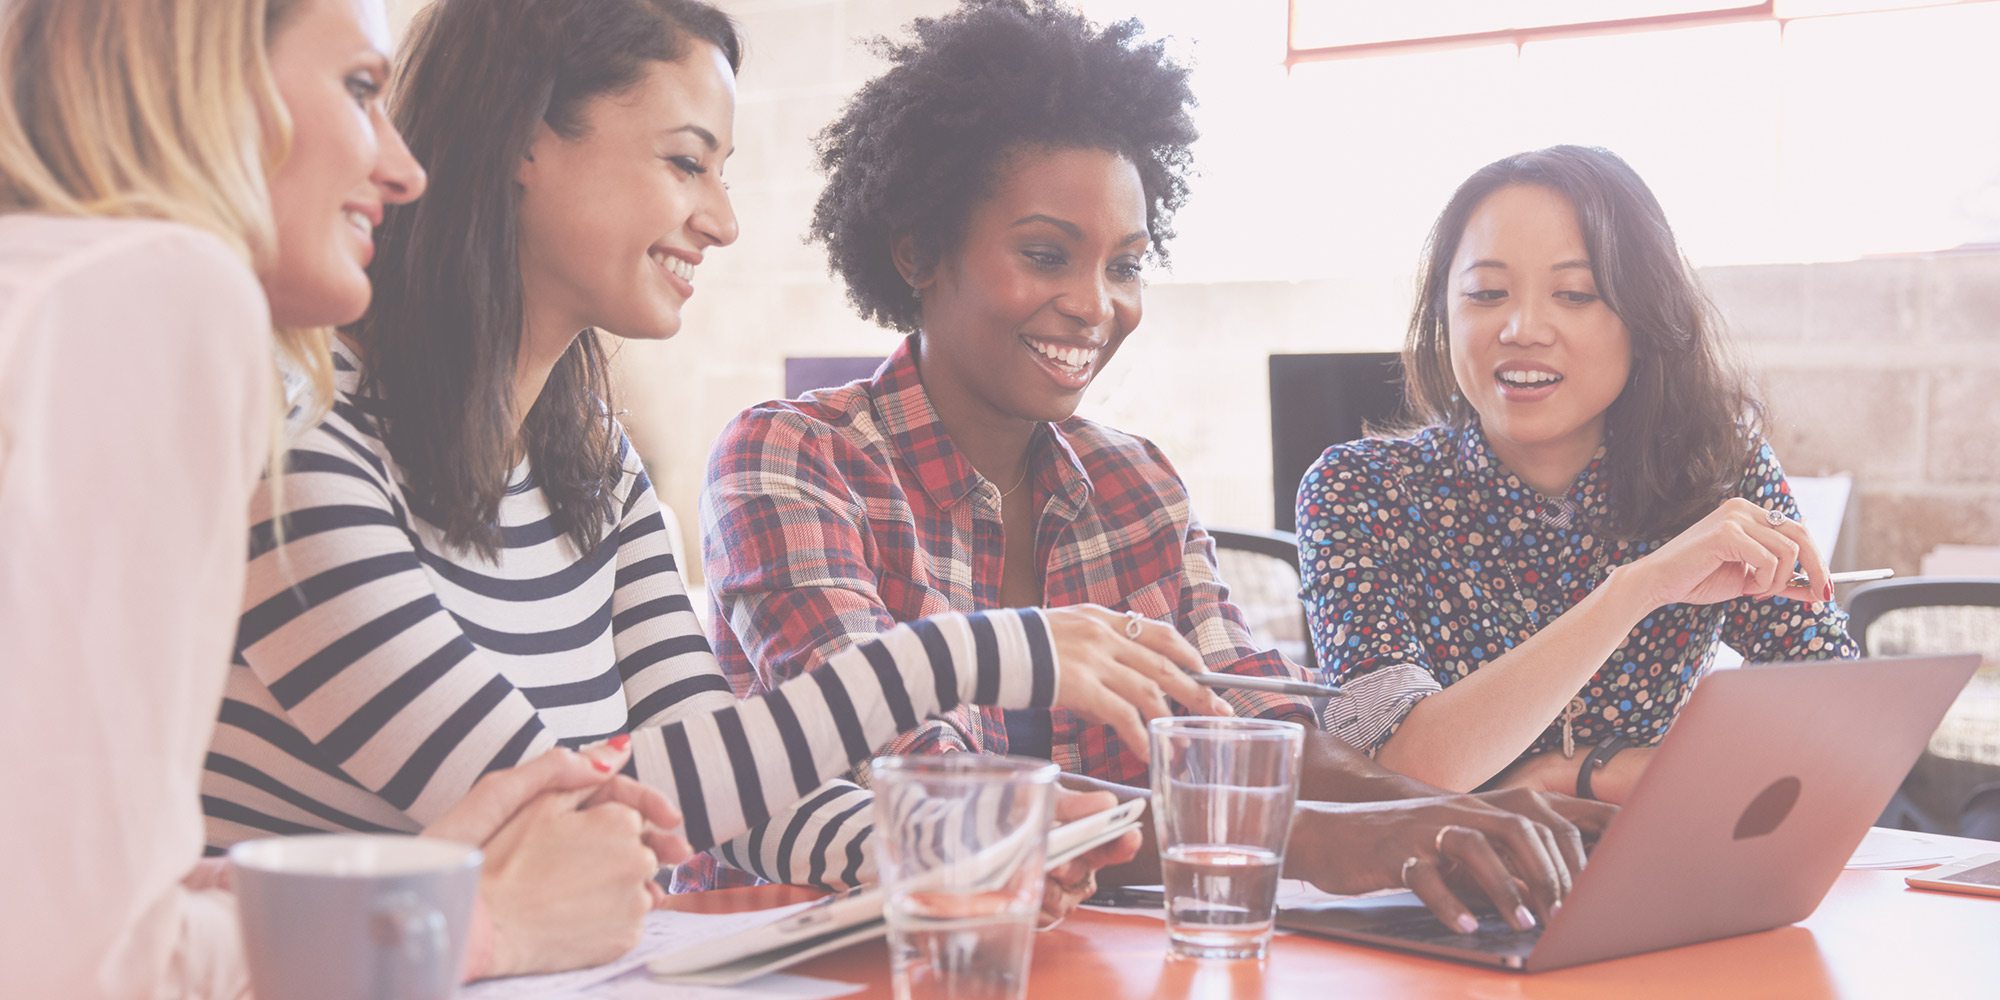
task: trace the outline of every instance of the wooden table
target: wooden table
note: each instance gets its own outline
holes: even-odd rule
[[[1280,932],[1263,962],[1183,960],[1167,956],[1164,926],[1156,917],[1080,910],[1057,929],[1036,936],[1029,992],[1030,998],[1289,998],[1293,997],[1660,998],[1959,998],[2000,997],[2000,899],[1913,890],[1903,884],[1906,871],[1844,871],[1820,907],[1801,925],[1545,973],[1514,973]],[[884,944],[878,940],[815,959],[788,971],[868,986],[868,996],[889,996],[889,968]],[[813,898],[818,893],[797,887],[764,886],[676,897],[675,908],[709,913],[769,907]],[[1939,838],[1980,851],[2000,852],[2000,844]]]

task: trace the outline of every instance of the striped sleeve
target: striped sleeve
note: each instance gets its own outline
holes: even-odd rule
[[[239,631],[239,656],[270,696],[261,703],[225,702],[224,712],[257,717],[280,744],[287,726],[303,737],[291,749],[347,784],[366,790],[420,825],[434,821],[488,771],[517,764],[558,742],[547,721],[561,692],[516,686],[485,642],[495,638],[448,608],[432,578],[454,572],[440,556],[420,550],[409,512],[350,400],[304,439],[291,455],[282,488],[288,515],[281,543],[270,526],[268,491],[257,502],[249,589]],[[762,823],[868,755],[871,748],[943,709],[974,699],[1001,707],[1041,707],[1053,702],[1057,673],[1044,622],[1031,611],[954,616],[892,631],[831,658],[826,668],[744,703],[734,700],[691,612],[653,491],[640,478],[631,490],[615,533],[616,584],[607,609],[638,776],[677,802],[693,846],[702,850]],[[537,600],[575,603],[576,595],[560,590]]]
[[[737,702],[707,644],[688,600],[655,494],[641,477],[619,527],[618,584],[613,603],[618,658],[635,730],[635,761],[640,779],[667,792],[683,811],[688,839],[700,851],[749,831],[750,835],[722,852],[727,861],[775,881],[844,886],[864,878],[863,842],[870,816],[867,793],[847,782],[823,783],[870,756],[875,748],[961,702],[1013,707],[1045,707],[1054,701],[1055,659],[1040,613],[1030,610],[941,615],[897,627],[829,655],[823,667],[791,678],[764,694]]]

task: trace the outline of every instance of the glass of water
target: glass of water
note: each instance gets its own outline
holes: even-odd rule
[[[884,888],[894,995],[899,1000],[1021,1000],[1025,997],[1033,931],[1043,894],[1045,849],[1057,766],[1045,760],[952,752],[944,755],[882,757],[873,762],[878,870]]]
[[[1200,958],[1263,958],[1273,929],[1277,889],[1298,786],[1304,729],[1298,723],[1227,717],[1170,717],[1150,722],[1152,809],[1161,854],[1168,936],[1175,954]]]

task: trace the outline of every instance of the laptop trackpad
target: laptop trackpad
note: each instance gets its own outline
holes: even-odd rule
[[[1480,913],[1480,930],[1468,936],[1443,925],[1411,892],[1387,895],[1335,900],[1285,908],[1278,913],[1277,924],[1286,929],[1464,958],[1519,967],[1539,938],[1540,928],[1525,932],[1514,930],[1495,913]]]

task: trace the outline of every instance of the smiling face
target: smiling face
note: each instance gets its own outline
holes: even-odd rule
[[[735,79],[721,51],[705,41],[690,41],[688,53],[674,62],[651,61],[638,81],[626,90],[591,98],[581,113],[583,134],[566,138],[543,123],[516,175],[520,186],[520,251],[525,311],[537,336],[565,338],[593,326],[623,338],[666,339],[679,331],[683,306],[694,292],[693,277],[706,249],[734,242],[739,229],[722,180],[723,164],[733,147]]]
[[[921,354],[925,384],[934,397],[945,392],[969,402],[990,418],[1058,422],[1074,414],[1088,386],[1141,319],[1141,269],[1148,244],[1146,199],[1136,166],[1121,155],[1103,150],[1033,148],[1011,152],[1001,162],[991,194],[972,206],[961,245],[929,275],[913,275],[923,297]],[[902,252],[898,263],[910,277],[915,270]]]
[[[1598,294],[1588,253],[1573,207],[1562,195],[1546,187],[1516,184],[1497,189],[1474,209],[1459,241],[1446,291],[1451,361],[1458,389],[1478,414],[1497,455],[1518,471],[1549,464],[1580,469],[1603,439],[1606,412],[1625,386],[1632,364],[1631,338],[1625,324]]]
[[[273,38],[269,55],[273,77],[293,125],[290,146],[270,182],[278,245],[276,259],[263,280],[275,324],[282,327],[336,326],[359,318],[370,302],[370,283],[365,270],[374,252],[372,231],[382,220],[385,205],[405,203],[421,195],[426,178],[386,115],[379,93],[388,76],[389,33],[380,0],[304,0]]]

